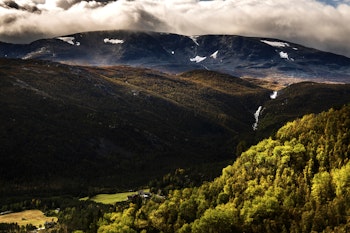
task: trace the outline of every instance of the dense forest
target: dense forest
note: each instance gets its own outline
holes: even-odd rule
[[[159,195],[154,195],[152,199],[145,201],[133,202],[125,209],[104,214],[103,218],[98,222],[98,233],[127,232],[300,232],[350,232],[350,165],[349,161],[350,143],[350,105],[337,110],[331,109],[316,115],[312,114],[286,124],[272,137],[263,140],[246,151],[232,164],[222,170],[222,175],[211,182],[207,182],[198,187],[185,188],[177,190],[170,190],[166,198],[162,199]]]

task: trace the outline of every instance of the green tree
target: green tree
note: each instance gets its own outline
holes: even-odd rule
[[[223,233],[227,232],[228,233],[235,232],[239,229],[237,223],[238,225],[238,211],[231,206],[221,206],[214,209],[208,209],[200,219],[198,219],[193,223],[192,230],[193,233],[203,233],[201,232],[215,233],[219,232]]]
[[[316,174],[313,179],[312,182],[312,187],[311,194],[314,200],[319,204],[324,204],[335,196],[333,194],[332,182],[331,177],[329,173],[325,171],[326,172],[321,172]]]

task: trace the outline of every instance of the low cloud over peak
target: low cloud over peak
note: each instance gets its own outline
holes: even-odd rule
[[[293,1],[281,0],[225,0],[207,1],[185,0],[162,1],[154,0],[85,1],[75,0],[12,0],[8,1],[0,0],[0,40],[8,42],[27,43],[36,39],[52,37],[86,31],[126,29],[161,31],[189,35],[212,34],[230,34],[250,36],[271,37],[287,40],[308,46],[345,55],[350,57],[350,45],[348,41],[350,34],[350,6],[344,2],[332,1],[333,5],[323,3],[313,0],[297,0]]]

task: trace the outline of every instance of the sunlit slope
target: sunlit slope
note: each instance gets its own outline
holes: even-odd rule
[[[318,115],[312,114],[288,123],[278,130],[277,134],[261,141],[247,150],[231,165],[222,170],[222,174],[212,182],[208,182],[197,188],[188,188],[170,191],[168,198],[161,202],[154,199],[142,205],[131,205],[126,211],[105,215],[105,219],[100,227],[99,232],[107,232],[112,229],[121,229],[139,232],[143,230],[155,232],[314,232],[346,232],[349,227],[348,219],[350,207],[349,192],[350,188],[349,177],[350,166],[349,162],[350,142],[350,107],[348,105],[338,110],[331,109]]]

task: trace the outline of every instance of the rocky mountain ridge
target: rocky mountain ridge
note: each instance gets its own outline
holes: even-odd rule
[[[285,41],[269,38],[259,38],[228,35],[217,35],[187,36],[164,33],[133,31],[110,31],[88,32],[35,41],[29,44],[16,44],[0,43],[0,57],[28,59],[40,59],[80,65],[131,65],[137,67],[145,67],[173,73],[179,73],[196,69],[204,69],[222,72],[237,76],[264,77],[283,77],[332,82],[349,82],[350,72],[350,58],[343,56],[321,51]]]

